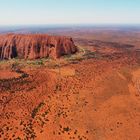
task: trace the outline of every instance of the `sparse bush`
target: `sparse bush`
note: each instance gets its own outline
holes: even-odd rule
[[[42,102],[35,108],[34,108],[31,114],[32,118],[35,118],[36,115],[42,106],[46,104],[43,102]]]

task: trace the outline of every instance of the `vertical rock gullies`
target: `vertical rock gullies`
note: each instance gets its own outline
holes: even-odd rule
[[[77,48],[74,43],[72,39],[72,38],[60,36],[51,36],[44,34],[8,34],[6,35],[0,35],[0,59],[11,59],[16,57],[24,59],[34,59],[48,57],[58,58],[62,56],[62,55],[66,55],[75,53],[77,50]]]

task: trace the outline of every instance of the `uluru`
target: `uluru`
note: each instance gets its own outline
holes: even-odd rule
[[[5,35],[0,35],[0,59],[7,59],[18,58],[16,57],[23,59],[33,59],[50,57],[53,58],[58,58],[64,55],[67,55],[75,53],[77,50],[77,48],[73,41],[71,37],[59,36],[53,36],[45,34],[3,34]]]

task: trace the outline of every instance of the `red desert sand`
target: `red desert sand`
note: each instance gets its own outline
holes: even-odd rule
[[[107,42],[103,42],[89,46],[88,41],[84,42],[76,41],[78,52],[76,53],[76,48],[72,39],[65,37],[56,37],[44,35],[15,35],[1,35],[0,40],[0,53],[1,59],[14,57],[15,55],[24,58],[40,58],[52,55],[52,56],[61,58],[56,60],[47,59],[31,60],[13,59],[7,61],[3,59],[0,63],[0,140],[140,140],[140,66],[139,68],[140,61],[139,52],[131,45],[120,44],[118,48],[114,45]],[[69,56],[60,57],[64,54],[74,54]]]

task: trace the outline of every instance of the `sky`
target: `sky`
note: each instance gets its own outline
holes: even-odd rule
[[[140,24],[140,0],[0,0],[0,25],[35,25],[56,24]]]

